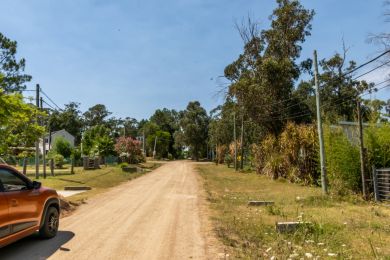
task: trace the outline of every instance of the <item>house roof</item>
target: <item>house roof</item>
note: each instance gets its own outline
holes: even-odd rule
[[[74,136],[64,129],[61,129],[63,130],[53,131],[51,132],[51,136],[55,135],[56,134],[61,132],[65,132],[66,133],[74,138],[76,138]],[[45,137],[49,137],[49,133],[45,135]]]

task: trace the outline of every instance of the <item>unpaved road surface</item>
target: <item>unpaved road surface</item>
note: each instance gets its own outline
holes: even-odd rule
[[[42,241],[35,237],[31,237],[20,241],[15,244],[0,250],[1,259],[97,259],[216,259],[215,255],[211,256],[203,225],[203,215],[201,203],[201,193],[193,163],[180,161],[165,164],[153,172],[144,176],[114,188],[89,200],[87,204],[82,206],[72,215],[61,220],[60,231],[55,239]]]

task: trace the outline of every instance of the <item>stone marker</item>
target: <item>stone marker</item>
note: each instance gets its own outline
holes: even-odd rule
[[[124,172],[130,173],[134,173],[138,172],[138,167],[132,166],[125,166],[127,167],[123,167],[122,170]]]
[[[263,206],[274,205],[274,201],[249,201],[248,204],[250,206]]]
[[[292,232],[296,231],[298,228],[303,228],[301,227],[307,226],[311,224],[310,222],[295,221],[292,221],[288,222],[276,222],[276,230],[281,233],[285,233]]]
[[[68,190],[75,190],[73,191],[80,190],[91,190],[91,187],[87,186],[66,186],[65,185],[64,190],[70,191]]]

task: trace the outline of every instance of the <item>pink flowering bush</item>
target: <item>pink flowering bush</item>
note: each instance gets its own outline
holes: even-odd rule
[[[115,150],[118,154],[124,163],[125,162],[133,164],[144,162],[145,158],[142,152],[141,146],[141,142],[138,141],[130,137],[119,137],[115,145]]]

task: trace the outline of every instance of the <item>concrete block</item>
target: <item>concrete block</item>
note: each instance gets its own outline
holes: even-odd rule
[[[289,222],[276,222],[276,228],[277,232],[284,233],[294,232],[298,229],[309,225],[312,223],[308,222],[296,221],[291,221]]]
[[[274,201],[249,201],[248,204],[250,206],[263,206],[274,205]]]
[[[87,190],[91,190],[91,187],[87,186],[66,186],[65,185],[64,190],[69,191],[74,190],[72,191]]]

